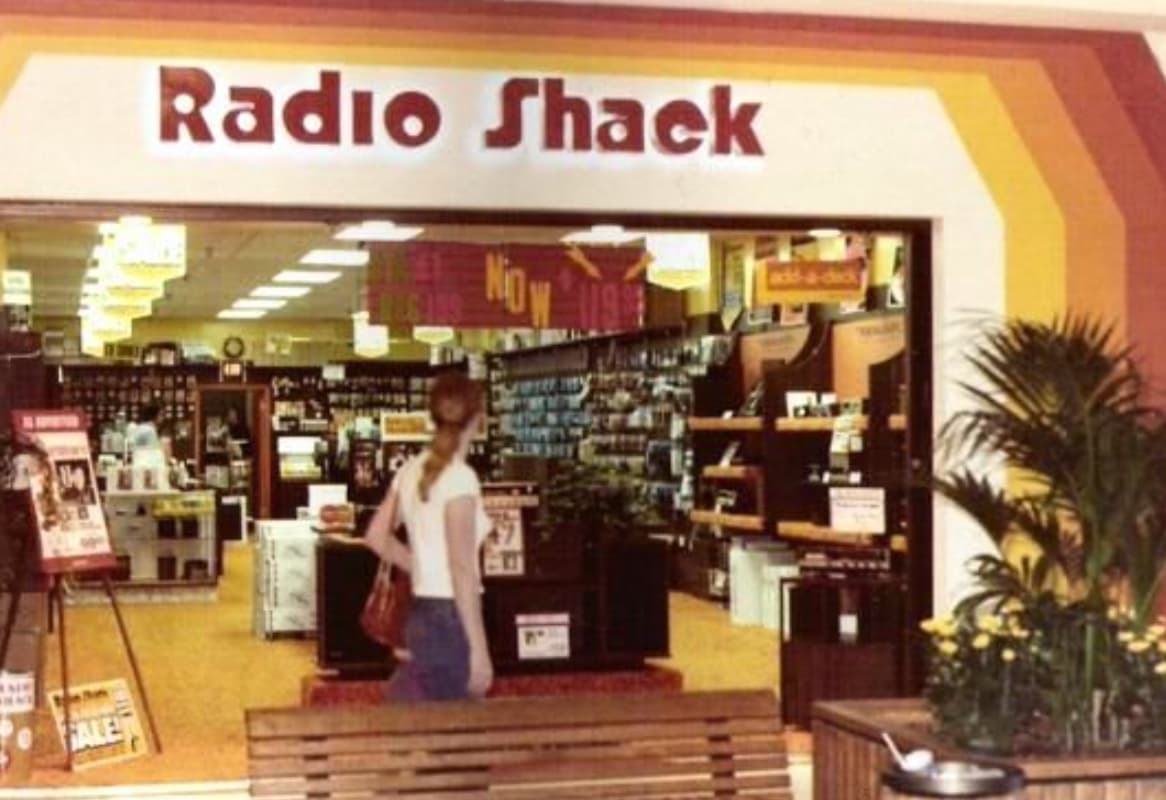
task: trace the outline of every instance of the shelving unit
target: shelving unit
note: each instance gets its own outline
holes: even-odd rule
[[[721,513],[703,510],[693,510],[690,514],[690,519],[694,523],[720,527],[742,531],[751,531],[759,533],[764,532],[764,521],[762,515],[735,514]]]
[[[750,433],[758,433],[762,431],[762,419],[757,416],[749,416],[745,417],[690,417],[688,421],[689,429],[693,431],[731,433],[739,432]]]
[[[779,433],[831,433],[836,429],[838,417],[784,417],[776,419],[775,428]],[[856,415],[851,418],[852,429],[858,432],[865,432],[869,426],[869,417],[865,415]]]
[[[740,465],[727,466],[711,465],[703,468],[700,476],[708,480],[737,481],[746,481],[753,482],[761,479],[762,471],[760,466]]]

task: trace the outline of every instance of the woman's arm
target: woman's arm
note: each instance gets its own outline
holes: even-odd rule
[[[370,522],[363,543],[383,560],[406,572],[411,570],[412,555],[410,549],[398,540],[394,534],[400,523],[398,492],[394,484],[390,489]]]
[[[476,535],[476,512],[480,497],[473,495],[465,495],[449,501],[445,508],[445,531],[448,557],[455,603],[470,646],[470,677],[468,689],[471,696],[483,697],[493,681],[493,671],[482,616],[480,582],[478,572],[478,551]]]

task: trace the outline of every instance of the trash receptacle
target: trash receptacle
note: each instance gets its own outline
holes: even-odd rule
[[[883,800],[913,800],[925,798],[966,798],[978,800],[1013,800],[1021,797],[1025,786],[1024,773],[1015,767],[956,761],[939,761],[926,770],[911,772],[894,767],[883,773],[881,796]]]

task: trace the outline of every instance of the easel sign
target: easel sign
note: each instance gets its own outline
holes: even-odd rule
[[[29,464],[27,476],[39,540],[42,572],[50,575],[112,569],[116,563],[97,488],[96,476],[90,452],[85,415],[72,411],[13,411],[14,432],[41,448],[47,460]]]
[[[84,572],[101,572],[102,585],[109,600],[139,693],[151,735],[160,754],[162,746],[140,671],[109,575],[116,562],[98,490],[89,446],[86,416],[78,412],[54,410],[13,410],[13,425],[16,436],[39,449],[41,456],[24,458],[18,468],[18,487],[28,489],[40,548],[41,573],[54,577],[50,594],[50,631],[55,621],[60,647],[62,689],[56,695],[53,712],[60,711],[62,731],[77,731],[73,723],[74,688],[70,686],[64,584],[66,575]],[[18,612],[22,589],[18,582],[13,588],[0,649],[0,665],[5,662],[11,633]],[[81,765],[86,753],[74,751],[74,736],[63,736],[68,769]],[[136,737],[132,755],[138,755],[143,737]],[[93,711],[84,702],[79,709],[83,715]]]
[[[60,736],[64,742],[66,730],[70,730],[69,746],[72,752],[75,769],[115,763],[142,756],[148,752],[148,744],[136,710],[133,697],[123,678],[104,682],[71,687],[69,691],[70,720],[66,728],[64,690],[49,691],[49,702]]]

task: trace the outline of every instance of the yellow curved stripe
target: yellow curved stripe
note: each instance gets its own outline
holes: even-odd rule
[[[164,58],[191,57],[426,67],[575,72],[685,77],[695,75],[753,80],[929,88],[937,92],[1006,221],[1006,307],[1009,314],[1046,319],[1065,309],[1067,280],[1064,218],[1050,188],[1034,162],[992,82],[983,75],[855,65],[844,61],[824,64],[790,63],[800,54],[774,49],[764,62],[749,62],[637,57],[620,54],[543,52],[524,36],[525,52],[484,51],[460,47],[455,49],[277,43],[194,39],[149,39],[6,35],[0,45],[0,92],[6,92],[24,59],[34,53],[78,54]]]

